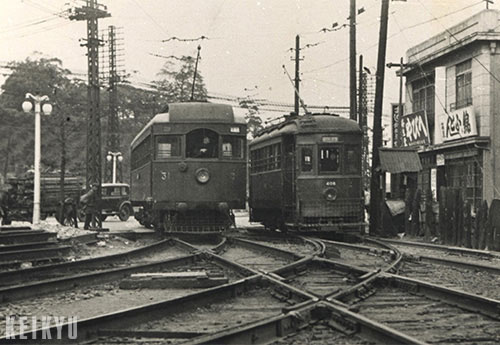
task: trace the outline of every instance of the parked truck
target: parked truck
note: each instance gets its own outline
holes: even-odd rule
[[[84,178],[76,176],[66,176],[64,180],[64,193],[61,197],[61,186],[59,174],[43,174],[41,178],[40,218],[43,220],[49,216],[55,216],[60,223],[66,225],[74,226],[74,220],[71,216],[72,212],[78,208],[79,199],[83,191]],[[14,221],[26,221],[31,222],[33,215],[33,201],[34,191],[33,174],[28,174],[22,177],[9,178],[0,195],[0,216],[2,219],[2,224],[7,225]]]

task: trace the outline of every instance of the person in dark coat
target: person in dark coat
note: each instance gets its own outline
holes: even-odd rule
[[[96,210],[97,199],[97,195],[98,185],[91,185],[91,189],[80,198],[80,203],[82,204],[85,215],[85,220],[84,229],[87,230],[90,228],[91,222]]]

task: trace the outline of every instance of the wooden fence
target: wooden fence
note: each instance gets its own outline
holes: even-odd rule
[[[413,197],[407,199],[407,214],[408,224],[405,224],[405,230],[412,235],[422,235],[427,238],[437,237],[441,243],[454,246],[462,246],[468,248],[481,249],[500,250],[500,200],[494,200],[489,207],[486,201],[474,210],[468,201],[465,200],[462,190],[450,188],[441,188],[438,213],[433,207],[429,191],[427,195],[423,207],[420,203],[420,194],[418,190]]]

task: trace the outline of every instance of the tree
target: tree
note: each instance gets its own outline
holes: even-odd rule
[[[0,120],[6,125],[1,127],[0,132],[1,137],[6,139],[2,146],[10,154],[2,157],[4,165],[4,171],[12,171],[12,167],[20,166],[29,167],[33,165],[34,125],[33,115],[22,112],[20,108],[26,93],[48,95],[55,111],[49,116],[42,116],[42,170],[57,170],[65,158],[60,153],[66,151],[61,147],[68,142],[72,143],[68,152],[73,162],[78,161],[86,153],[80,148],[86,137],[73,135],[78,128],[82,128],[84,119],[86,87],[80,82],[70,79],[70,71],[62,67],[62,62],[58,59],[39,56],[20,62],[7,63],[12,72],[1,87],[2,91],[0,98]],[[62,133],[70,123],[72,130],[67,133]],[[9,143],[7,134],[14,134]]]
[[[263,128],[262,121],[259,115],[260,114],[259,109],[257,103],[253,100],[249,98],[244,98],[239,100],[239,104],[241,108],[247,109],[247,113],[245,114],[245,118],[247,122],[247,131],[251,136],[253,138],[256,136],[257,132]]]
[[[182,56],[176,63],[169,61],[166,62],[158,74],[159,80],[153,82],[156,86],[161,95],[165,97],[166,102],[185,102],[191,100],[191,92],[193,83],[195,66],[195,60],[189,56]],[[193,99],[196,101],[206,101],[207,97],[207,92],[204,81],[199,69],[197,71]]]

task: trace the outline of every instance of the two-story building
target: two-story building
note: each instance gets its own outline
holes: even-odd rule
[[[421,191],[431,190],[434,198],[438,198],[439,190],[442,186],[459,188],[466,191],[466,199],[477,207],[482,200],[487,200],[489,204],[493,198],[500,198],[500,13],[495,10],[484,10],[466,20],[407,50],[407,65],[403,72],[406,79],[406,100],[403,114],[399,123],[399,142],[394,146],[412,146],[417,148],[424,169],[418,175],[418,186]]]

